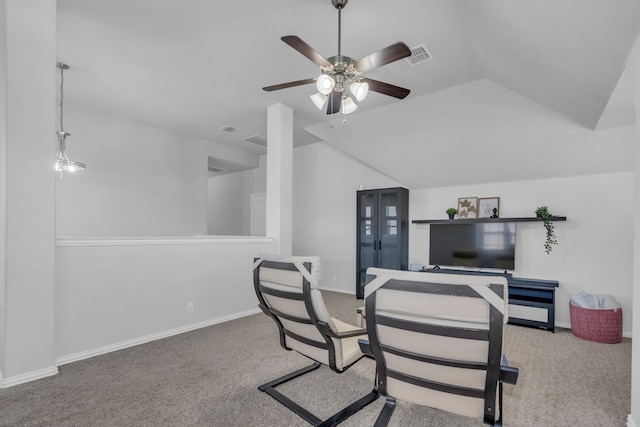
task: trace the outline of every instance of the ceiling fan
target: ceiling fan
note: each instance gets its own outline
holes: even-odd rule
[[[360,76],[373,69],[412,55],[411,51],[405,43],[398,42],[357,60],[341,54],[341,12],[347,4],[349,0],[331,0],[332,5],[338,10],[338,55],[326,59],[301,39],[294,35],[282,36],[281,40],[299,52],[317,65],[322,69],[322,74],[318,77],[295,81],[264,87],[264,91],[272,91],[314,83],[319,91],[310,97],[315,104],[320,110],[327,104],[327,114],[334,114],[341,111],[345,114],[349,114],[357,108],[356,104],[347,92],[347,88],[358,101],[362,101],[370,90],[400,99],[404,99],[409,94],[410,90],[387,83]]]

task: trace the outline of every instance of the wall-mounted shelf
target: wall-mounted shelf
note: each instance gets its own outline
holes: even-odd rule
[[[538,217],[515,217],[511,218],[482,218],[460,219],[444,219],[422,220],[412,220],[412,223],[417,224],[462,224],[485,223],[504,223],[527,222],[533,222],[542,221],[542,218]],[[549,219],[552,221],[567,221],[567,216],[553,216]]]

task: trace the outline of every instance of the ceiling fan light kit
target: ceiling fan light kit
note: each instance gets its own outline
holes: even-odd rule
[[[369,86],[368,83],[364,82],[355,82],[350,85],[350,90],[351,92],[355,97],[358,102],[363,101],[367,95],[369,90]]]
[[[311,99],[315,106],[320,110],[323,108],[326,103],[328,99],[328,95],[324,95],[318,92],[310,96]]]
[[[358,107],[358,105],[354,102],[352,98],[347,95],[343,95],[342,103],[341,108],[344,114],[350,114],[355,111]]]
[[[358,108],[357,104],[348,93],[352,94],[358,102],[363,101],[370,90],[400,99],[404,99],[409,94],[411,90],[360,76],[373,69],[412,55],[411,51],[405,43],[398,42],[357,60],[341,54],[341,11],[347,4],[349,0],[331,0],[332,5],[338,10],[338,55],[325,58],[298,37],[293,35],[284,36],[280,39],[302,54],[321,68],[323,72],[315,79],[311,78],[264,87],[264,91],[271,91],[308,84],[315,82],[318,93],[311,95],[311,100],[318,109],[323,109],[327,104],[327,114],[331,115],[337,113],[350,114]]]
[[[334,79],[330,76],[326,74],[321,74],[316,81],[316,85],[319,93],[323,95],[327,95],[331,93],[335,87],[335,83]]]

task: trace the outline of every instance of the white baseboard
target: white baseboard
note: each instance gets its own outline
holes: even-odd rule
[[[152,341],[165,338],[187,332],[221,323],[262,312],[259,308],[249,310],[218,318],[196,323],[173,329],[140,337],[77,353],[57,358],[55,363],[59,366],[93,357],[146,343]]]
[[[566,322],[555,322],[555,326],[558,327],[568,329],[572,329],[571,326],[571,324]],[[628,338],[632,338],[632,332],[628,332],[622,331],[622,336]]]
[[[562,322],[555,322],[555,327],[558,327],[567,329],[571,329],[571,325],[570,323]]]
[[[630,427],[636,427],[637,425],[634,421],[631,414],[628,415],[627,426]]]
[[[22,374],[5,378],[0,379],[0,388],[5,388],[14,386],[36,380],[44,378],[58,374],[58,370],[57,366],[51,367],[29,372]]]
[[[0,388],[6,388],[55,375],[58,374],[58,366],[119,350],[179,334],[210,326],[261,312],[259,308],[253,309],[214,319],[192,324],[177,328],[129,340],[93,349],[65,356],[60,357],[56,359],[56,366],[5,378],[0,374]]]

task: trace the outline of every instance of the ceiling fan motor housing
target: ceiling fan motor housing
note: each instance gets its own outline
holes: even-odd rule
[[[358,74],[353,65],[355,61],[347,56],[341,55],[339,56],[335,56],[328,58],[328,61],[332,63],[333,67],[327,70],[322,71],[333,78],[336,84],[334,90],[341,93],[344,89],[345,78],[351,81],[356,81]]]

